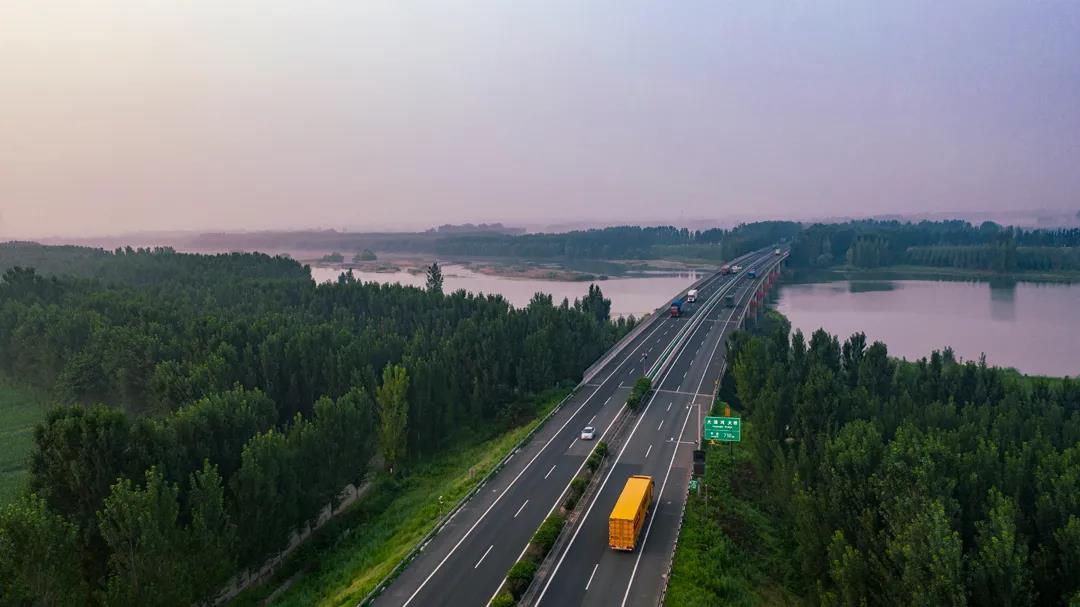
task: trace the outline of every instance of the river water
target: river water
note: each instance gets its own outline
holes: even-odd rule
[[[812,284],[780,285],[776,308],[807,335],[820,327],[843,338],[857,331],[866,333],[868,341],[885,341],[891,354],[912,360],[926,356],[933,350],[950,346],[964,360],[975,359],[985,352],[988,364],[1015,368],[1025,373],[1058,376],[1080,374],[1080,284],[1030,283],[992,284],[984,282],[898,280],[894,281],[842,281]]]
[[[557,305],[565,297],[571,301],[586,296],[590,282],[545,280],[503,277],[479,273],[454,263],[441,266],[444,276],[444,291],[449,292],[461,289],[475,293],[500,294],[516,307],[525,307],[536,292],[550,293]],[[611,278],[594,283],[600,286],[605,297],[612,300],[612,316],[634,315],[639,318],[666,304],[678,292],[704,276],[696,271],[661,273],[643,277]],[[354,270],[355,279],[367,282],[392,283],[423,287],[426,281],[425,273],[412,274],[406,271],[390,272],[362,272]],[[318,282],[337,280],[341,269],[312,266],[312,278]]]

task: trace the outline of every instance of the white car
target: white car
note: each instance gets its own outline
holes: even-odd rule
[[[586,426],[582,431],[580,436],[581,440],[590,440],[594,439],[595,433],[595,429],[590,426]]]

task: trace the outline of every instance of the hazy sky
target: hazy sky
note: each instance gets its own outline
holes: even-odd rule
[[[70,0],[6,0],[0,4],[0,238],[158,229],[426,226],[449,221],[557,222],[575,220],[627,221],[754,214],[773,215],[867,214],[912,211],[1080,207],[1080,1],[677,1],[471,1]]]

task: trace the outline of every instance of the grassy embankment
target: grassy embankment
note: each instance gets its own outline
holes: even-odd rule
[[[1003,273],[977,269],[925,266],[897,265],[874,268],[857,268],[850,266],[834,266],[829,268],[799,269],[792,276],[793,281],[805,283],[841,280],[965,280],[998,281],[1055,282],[1080,282],[1080,271],[1020,271]]]
[[[793,605],[799,602],[784,586],[784,573],[788,568],[786,560],[791,548],[768,512],[765,497],[767,489],[757,475],[751,456],[753,435],[753,425],[743,422],[742,442],[731,449],[727,445],[706,446],[706,466],[707,504],[704,487],[699,496],[692,491],[689,497],[668,588],[666,605],[682,607],[706,607],[718,605],[749,606]]]
[[[33,445],[33,429],[36,424],[44,419],[49,407],[50,400],[45,392],[18,384],[5,377],[0,376],[0,505],[6,504],[16,497],[25,486],[28,478],[28,458]]]
[[[329,523],[310,541],[295,552],[271,582],[242,593],[232,605],[259,605],[286,580],[295,577],[294,583],[272,601],[272,605],[294,605],[353,606],[374,588],[433,526],[445,514],[563,399],[567,391],[553,391],[542,398],[531,421],[484,440],[462,439],[438,456],[409,465],[407,474],[400,479],[380,478],[371,492],[335,521]],[[443,497],[442,506],[438,502],[438,495]]]

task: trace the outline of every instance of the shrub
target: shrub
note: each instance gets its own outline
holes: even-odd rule
[[[629,409],[634,410],[639,406],[651,390],[651,379],[646,376],[643,376],[637,379],[627,400],[626,404]]]
[[[571,494],[566,497],[563,503],[563,507],[568,511],[573,510],[576,505],[578,498],[572,494]]]
[[[599,466],[601,461],[599,457],[594,453],[588,458],[586,462],[586,466],[590,472],[595,472]]]
[[[580,497],[584,492],[587,483],[584,478],[578,477],[571,482],[571,491],[576,497]]]
[[[593,453],[597,456],[602,457],[606,455],[608,451],[608,447],[605,442],[601,441],[596,446]]]
[[[537,568],[536,563],[528,560],[520,560],[510,569],[506,579],[509,590],[511,594],[515,599],[519,599],[528,587],[532,580]]]
[[[490,603],[490,607],[513,607],[517,602],[515,598],[508,592],[502,592],[495,597]]]
[[[551,549],[565,524],[565,517],[557,514],[553,514],[545,519],[532,538],[531,542],[542,549],[542,554],[547,554]]]

